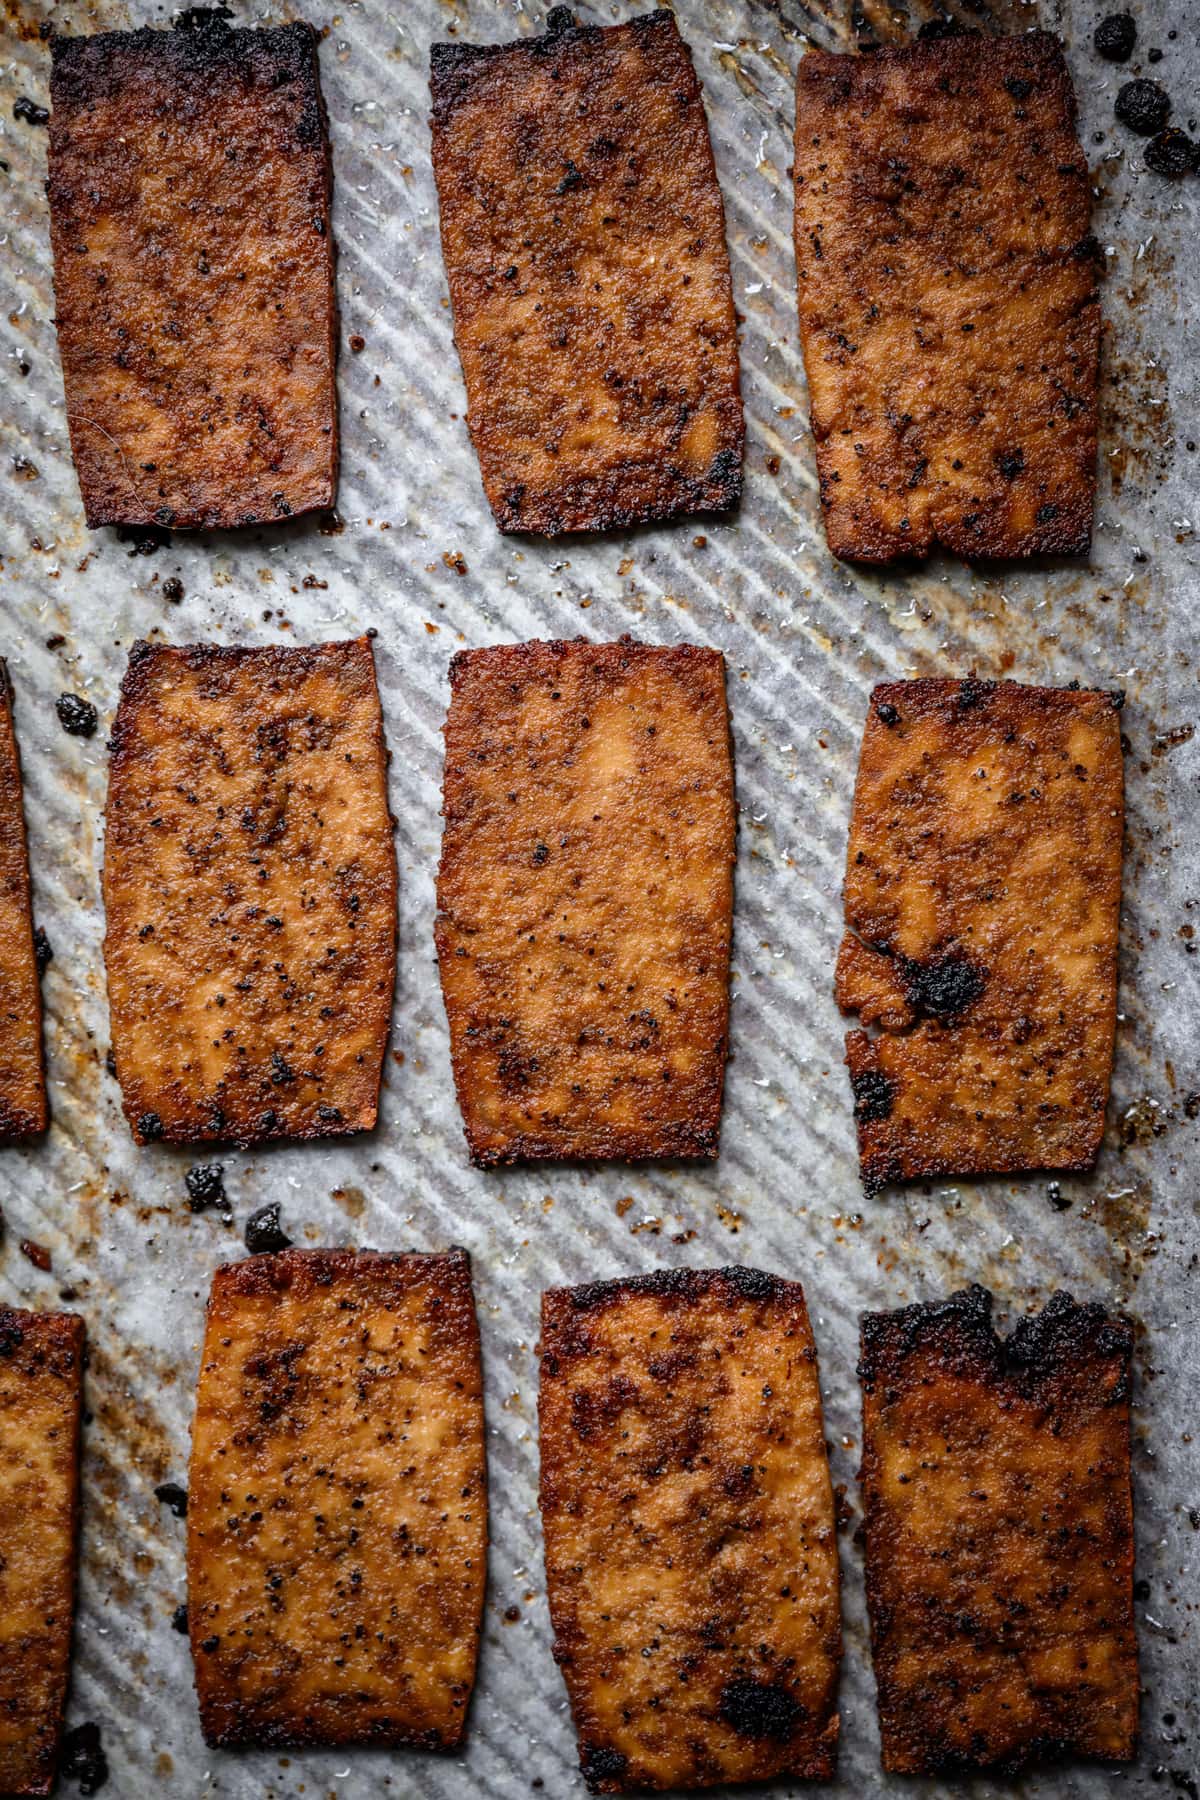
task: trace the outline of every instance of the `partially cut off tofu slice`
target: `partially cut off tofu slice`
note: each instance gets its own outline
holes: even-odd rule
[[[15,1797],[50,1795],[56,1776],[68,1689],[76,1580],[79,1503],[79,1461],[85,1331],[84,1320],[75,1314],[31,1313],[0,1306],[0,1795]]]
[[[107,925],[105,949],[113,1049],[125,1115],[138,1143],[307,1139],[371,1129],[375,1121],[395,976],[397,882],[380,703],[370,640],[366,638],[309,647],[133,646],[112,737],[103,885]]]
[[[926,679],[883,684],[874,690],[864,734],[851,826],[845,884],[846,932],[835,973],[838,1004],[877,1032],[855,1031],[846,1040],[864,1185],[873,1192],[889,1182],[929,1177],[1090,1168],[1103,1137],[1115,1028],[1123,824],[1123,772],[1117,696],[1099,691],[1036,688],[974,680]]]
[[[885,1771],[907,1775],[951,1775],[985,1769],[1010,1773],[1035,1760],[1068,1755],[1128,1761],[1136,1752],[1139,1689],[1134,1621],[1130,1421],[1131,1321],[1061,1293],[1001,1341],[991,1323],[992,1297],[977,1285],[940,1301],[862,1319],[863,1463],[866,1581]]]
[[[6,665],[0,659],[0,1141],[35,1135],[46,1129],[49,1119],[44,1063],[41,992],[33,923],[31,890],[20,761],[13,720],[13,690]]]
[[[838,1558],[833,1497],[824,1441],[816,1354],[801,1286],[750,1268],[679,1270],[545,1293],[542,1310],[540,1501],[555,1657],[564,1675],[579,1737],[581,1768],[592,1792],[657,1791],[782,1777],[832,1778],[839,1728],[836,1694],[841,1647]]]
[[[689,645],[659,648],[627,641],[600,645],[579,641],[508,645],[461,653],[451,663],[436,939],[458,1096],[472,1158],[481,1167],[532,1159],[710,1157],[717,1153],[727,1043],[735,820],[732,757],[721,653]]]
[[[386,1745],[445,1751],[461,1743],[474,1679],[486,1574],[487,1518],[480,1352],[468,1257],[459,1249],[436,1255],[292,1249],[226,1266],[216,1272],[208,1311],[193,1436],[188,1505],[188,1618],[203,1732],[212,1746]]]

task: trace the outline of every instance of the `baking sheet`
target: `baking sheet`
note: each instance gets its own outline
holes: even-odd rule
[[[91,1343],[83,1577],[71,1721],[99,1721],[118,1796],[515,1795],[582,1792],[561,1683],[551,1659],[535,1502],[536,1311],[542,1286],[670,1265],[756,1264],[804,1280],[818,1342],[835,1483],[845,1488],[843,1754],[837,1794],[911,1792],[880,1775],[857,1546],[856,1314],[984,1280],[1011,1317],[1060,1286],[1128,1306],[1140,1323],[1135,1446],[1145,1747],[1134,1771],[1042,1770],[1016,1784],[1023,1794],[1189,1793],[1197,1772],[1196,1575],[1200,1479],[1191,1433],[1198,1377],[1193,1091],[1200,1088],[1195,928],[1200,929],[1193,625],[1198,603],[1196,326],[1200,183],[1171,184],[1141,170],[1141,144],[1112,121],[1119,72],[1091,52],[1094,8],[1007,5],[999,24],[1061,29],[1075,74],[1108,268],[1100,497],[1091,562],[977,572],[947,559],[916,573],[872,573],[833,564],[820,529],[794,312],[790,220],[791,73],[804,46],[910,34],[924,14],[867,0],[834,13],[793,0],[677,0],[707,99],[728,214],[749,429],[746,496],[739,518],[551,545],[500,538],[486,509],[462,416],[428,158],[426,69],[431,40],[498,41],[542,26],[543,0],[396,0],[328,13],[321,69],[332,122],[343,325],[341,531],[303,521],[251,534],[183,538],[152,554],[84,525],[66,445],[43,190],[46,131],[12,119],[17,95],[46,102],[45,26],[84,31],[169,20],[149,3],[48,6],[6,0],[1,95],[0,645],[17,687],[37,911],[56,952],[44,981],[54,1127],[44,1145],[0,1151],[0,1298],[30,1306],[77,1305]],[[475,1173],[466,1164],[431,942],[447,659],[457,647],[539,635],[611,638],[626,630],[652,642],[709,642],[727,653],[741,812],[731,1061],[721,1158],[714,1166]],[[215,1264],[242,1253],[240,1227],[253,1208],[276,1198],[296,1242],[432,1248],[459,1241],[473,1252],[486,1362],[493,1543],[485,1638],[467,1753],[449,1761],[395,1754],[218,1755],[200,1742],[186,1641],[170,1628],[184,1589],[183,1528],[154,1498],[155,1483],[184,1477],[204,1299]],[[359,1141],[223,1155],[237,1227],[186,1210],[184,1154],[130,1143],[108,1074],[99,899],[106,730],[134,638],[274,643],[349,635],[376,626],[401,874],[399,983],[379,1131]],[[1054,1210],[1047,1180],[936,1185],[867,1201],[861,1194],[831,975],[840,931],[840,877],[860,726],[876,678],[975,671],[1126,689],[1128,825],[1118,1047],[1108,1138],[1095,1175],[1060,1182],[1069,1211]],[[1152,0],[1136,16],[1184,123],[1200,68],[1195,22]],[[52,703],[66,689],[96,702],[103,728],[90,742],[63,734]],[[287,10],[238,7],[238,22],[279,22]],[[27,1237],[53,1253],[45,1274],[20,1253]],[[624,0],[585,12],[603,23],[638,9]]]

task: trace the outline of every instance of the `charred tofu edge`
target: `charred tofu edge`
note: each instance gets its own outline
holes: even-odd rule
[[[0,657],[0,794],[11,786],[8,798],[19,835],[18,854],[24,871],[25,908],[28,924],[28,954],[33,974],[31,990],[35,1012],[32,1022],[37,1044],[37,1079],[40,1092],[35,1106],[21,1108],[0,1097],[0,1143],[43,1134],[49,1126],[49,1108],[46,1078],[42,999],[32,909],[33,896],[24,808],[20,750],[15,728],[14,707],[15,694],[7,664]]]

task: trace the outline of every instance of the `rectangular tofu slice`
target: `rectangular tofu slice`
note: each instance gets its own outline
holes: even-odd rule
[[[1092,1166],[1103,1135],[1114,1039],[1123,823],[1123,776],[1118,696],[1098,691],[1029,688],[1013,683],[924,679],[884,684],[874,689],[863,740],[848,848],[843,939],[836,972],[837,1003],[879,1033],[853,1032],[846,1039],[864,1184],[870,1192],[893,1180],[1041,1169],[1078,1170]]]
[[[13,719],[13,690],[6,664],[0,658],[0,1028],[0,1141],[34,1135],[46,1130],[49,1120],[44,1062],[41,989],[35,943],[20,760]]]
[[[13,1797],[50,1795],[56,1774],[68,1687],[75,1596],[79,1505],[79,1450],[85,1326],[75,1314],[31,1313],[0,1306],[0,1794]]]
[[[830,1778],[835,1770],[839,1723],[836,1693],[841,1650],[838,1560],[834,1505],[824,1439],[816,1353],[801,1286],[745,1267],[713,1271],[675,1270],[543,1294],[542,1318],[540,1503],[555,1658],[563,1672],[579,1737],[581,1769],[593,1793],[699,1787],[784,1776]]]
[[[732,758],[722,655],[707,648],[575,641],[495,647],[456,655],[451,665],[451,703],[445,729],[444,835],[438,886],[437,945],[458,1096],[472,1158],[480,1167],[531,1159],[716,1156],[726,1056],[735,823]]]
[[[1130,1445],[1131,1326],[1128,1320],[1060,1293],[1002,1342],[991,1325],[992,1296],[976,1285],[941,1302],[862,1317],[863,1462],[866,1577],[884,1768],[891,1773],[932,1775],[986,1768],[1010,1772],[1037,1758],[1067,1754],[1127,1761],[1137,1749],[1138,1680],[1132,1581],[1133,1550]]]
[[[373,1128],[394,986],[397,876],[386,786],[386,754],[371,642],[364,638],[309,647],[133,646],[112,736],[103,887],[107,919],[105,950],[113,1048],[125,1114],[137,1142],[312,1138]]]
[[[937,544],[966,558],[1085,553],[1089,547],[1095,487],[1100,259],[1090,228],[1089,171],[1076,136],[1073,84],[1056,38],[1036,32],[1018,36],[968,33],[857,57],[809,51],[798,66],[795,135],[795,234],[801,332],[827,539],[835,556],[872,562],[928,554]]]
[[[243,526],[333,505],[336,487],[335,305],[329,139],[319,83],[316,33],[303,22],[266,30],[232,29],[212,11],[173,31],[142,30],[52,39],[49,193],[57,323],[72,448],[88,525],[148,523],[177,528]]]
[[[452,1750],[463,1738],[475,1671],[486,1575],[487,1517],[480,1352],[468,1256],[460,1249],[437,1255],[291,1250],[222,1267],[213,1279],[198,1390],[189,1483],[187,1574],[189,1627],[202,1727],[211,1746],[383,1745]]]
[[[546,36],[498,46],[435,45],[432,52],[433,158],[440,203],[442,243],[474,442],[489,503],[502,531],[548,535],[626,526],[735,505],[740,497],[744,431],[734,310],[723,213],[699,83],[672,14],[662,9],[608,28],[574,26],[567,7],[554,8]]]

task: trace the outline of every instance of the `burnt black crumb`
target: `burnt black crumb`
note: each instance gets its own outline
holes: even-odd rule
[[[1115,711],[1121,711],[1124,707],[1126,700],[1126,690],[1118,688],[1110,692],[1110,700]]]
[[[575,18],[569,6],[559,5],[552,8],[546,19],[546,31],[548,35],[556,35],[574,28]]]
[[[933,18],[924,22],[919,29],[917,36],[919,41],[939,40],[966,33],[966,29],[953,18]]]
[[[171,1624],[172,1629],[181,1635],[187,1636],[189,1628],[188,1609],[185,1602],[176,1607],[172,1615]]]
[[[794,1697],[783,1686],[759,1681],[749,1677],[739,1677],[725,1684],[720,1698],[720,1717],[742,1736],[784,1741],[792,1735],[801,1719],[802,1709]]]
[[[1051,1206],[1055,1211],[1062,1212],[1070,1209],[1072,1205],[1071,1199],[1063,1194],[1061,1185],[1057,1180],[1048,1184],[1047,1197]]]
[[[881,1070],[867,1070],[851,1076],[851,1085],[854,1098],[854,1118],[862,1124],[886,1119],[891,1115],[895,1097],[895,1089],[889,1077]]]
[[[39,975],[43,974],[47,966],[53,959],[53,949],[44,928],[38,925],[34,932],[34,942],[35,958]]]
[[[89,1720],[68,1732],[63,1739],[60,1767],[60,1772],[67,1780],[78,1780],[80,1794],[86,1796],[94,1795],[104,1787],[108,1780],[109,1768],[101,1740],[100,1726]]]
[[[589,1786],[604,1780],[620,1780],[626,1772],[628,1760],[624,1753],[607,1746],[584,1746],[581,1750],[580,1762],[582,1771]]]
[[[1005,480],[1013,481],[1023,472],[1025,465],[1023,450],[1019,448],[1014,450],[1003,450],[996,453],[995,459],[997,468]]]
[[[1184,1104],[1185,1116],[1189,1119],[1195,1119],[1200,1116],[1200,1092],[1191,1092],[1185,1097]]]
[[[181,9],[175,16],[174,21],[176,28],[182,31],[197,32],[211,31],[222,32],[229,29],[228,23],[235,15],[224,3],[209,7],[198,6]]]
[[[185,1175],[189,1210],[199,1213],[214,1205],[227,1206],[227,1199],[224,1183],[224,1166],[220,1164],[198,1164],[189,1169]]]
[[[187,1489],[174,1482],[166,1482],[156,1486],[154,1492],[157,1499],[169,1508],[173,1516],[178,1519],[186,1517],[188,1505]]]
[[[177,577],[169,577],[162,583],[161,590],[164,599],[173,604],[181,603],[186,595],[182,580]]]
[[[959,712],[965,712],[984,705],[991,697],[995,691],[996,683],[992,681],[981,681],[970,675],[960,683],[957,698],[957,707]]]
[[[284,1250],[292,1245],[292,1240],[283,1232],[280,1221],[280,1206],[278,1202],[268,1204],[254,1212],[247,1221],[244,1234],[246,1246],[251,1254],[269,1254]]]
[[[986,985],[985,973],[960,952],[953,951],[927,961],[903,958],[899,962],[899,969],[909,1003],[919,1012],[939,1019],[954,1019],[963,1013],[981,997]]]
[[[106,1051],[105,1058],[105,1068],[108,1075],[115,1079],[117,1075],[117,1067],[114,1051],[110,1048]]]
[[[1175,179],[1200,171],[1200,144],[1179,128],[1168,128],[1151,139],[1145,150],[1145,165],[1153,173]]]
[[[1142,77],[1123,84],[1114,103],[1117,120],[1140,135],[1149,137],[1161,132],[1166,125],[1171,111],[1171,101],[1165,90],[1156,82]]]
[[[890,703],[881,701],[876,703],[874,710],[876,715],[885,726],[892,727],[899,723],[901,715],[896,707]]]
[[[152,555],[171,541],[171,534],[150,524],[133,525],[116,527],[118,541],[132,546],[129,553],[131,557]]]
[[[15,120],[22,121],[34,126],[43,127],[49,123],[49,111],[26,97],[21,95],[13,104],[13,116]]]
[[[98,723],[97,709],[90,702],[75,694],[62,693],[56,702],[56,713],[64,731],[73,736],[89,738],[95,733]]]
[[[1105,15],[1096,28],[1093,41],[1096,53],[1106,60],[1115,63],[1122,63],[1130,59],[1136,40],[1136,28],[1134,19],[1127,13]]]
[[[151,1142],[160,1139],[163,1133],[163,1124],[159,1115],[154,1112],[148,1112],[138,1117],[137,1128],[139,1135],[144,1141]]]

